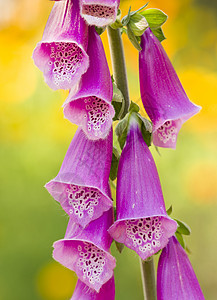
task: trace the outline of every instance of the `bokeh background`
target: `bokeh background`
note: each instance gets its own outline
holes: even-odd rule
[[[59,91],[54,92],[44,82],[42,74],[34,65],[31,58],[33,49],[40,39],[53,3],[47,0],[0,0],[0,197],[0,300],[65,300],[70,298],[76,283],[76,275],[52,260],[52,243],[64,236],[67,218],[60,206],[55,202],[43,187],[46,182],[56,176],[70,142],[76,130],[74,126],[64,119],[61,106],[68,93]],[[167,38],[163,44],[176,69],[190,99],[203,107],[201,113],[189,120],[183,127],[179,135],[176,151],[165,149],[160,150],[161,157],[152,149],[159,171],[167,208],[173,204],[173,216],[181,219],[190,225],[193,234],[185,239],[192,252],[190,258],[207,300],[217,300],[217,216],[217,4],[216,0],[150,0],[149,7],[158,7],[170,16],[163,28]],[[116,300],[143,300],[138,256],[126,248],[120,256],[113,245],[112,252],[117,257],[116,280]],[[137,52],[125,37],[124,40],[131,98],[134,102],[139,102],[139,92]],[[135,11],[147,1],[121,0],[123,15],[127,12],[130,4]],[[109,61],[109,52],[106,33],[103,38]]]

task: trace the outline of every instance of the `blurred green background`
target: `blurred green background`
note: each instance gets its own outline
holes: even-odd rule
[[[70,298],[76,282],[75,275],[52,260],[52,243],[64,236],[67,218],[60,206],[54,201],[44,188],[44,184],[56,175],[75,131],[77,128],[64,119],[61,106],[68,93],[60,91],[53,92],[44,82],[42,73],[35,67],[31,58],[33,49],[40,39],[53,3],[47,0],[0,0],[0,167],[0,194],[1,198],[0,221],[0,300],[65,300]],[[162,149],[160,157],[153,148],[152,151],[159,171],[167,208],[173,204],[173,216],[181,219],[190,225],[193,234],[186,241],[192,253],[190,258],[206,298],[210,300],[217,300],[217,258],[216,254],[217,242],[217,79],[217,2],[202,0],[154,0],[149,2],[149,8],[153,7],[160,8],[170,16],[163,30],[167,38],[163,44],[176,69],[190,99],[203,107],[202,111],[184,125],[178,137],[177,150]],[[121,256],[113,246],[112,253],[117,257],[116,280],[116,300],[143,300],[138,256],[125,248]],[[137,52],[124,37],[126,57],[129,79],[131,99],[140,104],[137,57]],[[147,1],[122,1],[121,6],[124,15],[131,4],[134,11]],[[109,54],[107,38],[105,33],[103,39],[107,56]]]

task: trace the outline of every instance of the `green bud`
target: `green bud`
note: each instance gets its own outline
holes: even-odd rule
[[[141,36],[148,27],[149,26],[147,21],[146,18],[139,13],[135,13],[134,15],[130,17],[129,25],[135,36]]]

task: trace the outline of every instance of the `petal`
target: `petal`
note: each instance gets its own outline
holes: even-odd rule
[[[81,230],[80,226],[74,223],[70,220],[67,228],[65,238],[54,243],[54,248],[53,255],[54,259],[61,263],[66,267],[76,272],[79,279],[91,288],[99,292],[100,288],[113,276],[113,270],[116,264],[115,259],[109,252],[112,240],[107,231],[113,220],[113,210],[111,209],[106,212],[99,218],[88,225],[85,229]]]
[[[175,234],[177,226],[176,222],[167,216],[162,192],[160,182],[155,164],[150,151],[143,138],[140,130],[136,121],[132,118],[130,121],[130,128],[127,137],[126,143],[121,155],[118,168],[117,181],[117,197],[116,201],[117,215],[117,220],[108,231],[116,241],[124,244],[138,253],[143,260],[162,249],[167,244],[168,238]]]
[[[36,65],[44,74],[46,83],[53,89],[69,89],[78,83],[81,77],[87,70],[89,63],[89,59],[86,52],[88,43],[88,27],[80,16],[79,9],[79,4],[75,1],[59,1],[54,4],[43,35],[42,41],[38,43],[33,53],[33,58]]]
[[[176,148],[176,141],[178,132],[184,122],[197,113],[202,109],[198,106],[193,104],[188,98],[174,69],[168,57],[161,44],[149,28],[144,33],[141,38],[141,45],[142,49],[139,54],[140,87],[142,101],[145,109],[153,124],[153,142],[156,146],[172,148]],[[173,128],[172,133],[168,131],[166,122],[172,122],[170,129]]]
[[[114,109],[111,103],[113,95],[113,90],[111,78],[105,54],[100,37],[96,32],[94,27],[90,27],[89,34],[88,53],[90,60],[90,65],[88,70],[83,76],[79,87],[77,91],[71,90],[69,95],[64,104],[64,114],[67,119],[74,123],[81,126],[88,138],[95,140],[100,138],[104,138],[107,136],[112,124],[112,119],[115,113]]]
[[[82,281],[78,280],[75,290],[71,299],[72,300],[104,300],[108,299],[109,300],[114,300],[115,298],[115,286],[114,277],[113,277],[105,283],[100,290],[99,293],[85,285]]]
[[[99,217],[113,205],[110,196],[110,190],[108,185],[112,154],[112,129],[106,139],[102,140],[94,141],[89,140],[81,129],[78,129],[70,145],[58,175],[52,180],[46,184],[46,188],[56,201],[58,201],[66,212],[72,218],[74,222],[79,224],[83,227],[87,227],[87,224]]]
[[[175,237],[171,237],[167,246],[163,250],[160,257],[158,265],[157,278],[157,294],[158,300],[171,300],[175,299],[180,300],[205,300],[199,284],[193,269],[187,255],[184,250]]]

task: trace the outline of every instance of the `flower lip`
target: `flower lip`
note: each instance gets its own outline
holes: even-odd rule
[[[136,218],[123,219],[119,219],[110,227],[108,231],[114,239],[118,242],[123,243],[129,248],[133,250],[144,260],[156,253],[161,249],[167,245],[168,240],[175,232],[177,227],[177,223],[166,215],[152,215],[152,216]]]
[[[116,17],[117,15],[117,11],[119,4],[120,0],[105,0],[101,1],[97,0],[82,0],[80,1],[81,13],[82,17],[86,20],[89,25],[94,25],[99,27],[103,27],[115,22]]]

